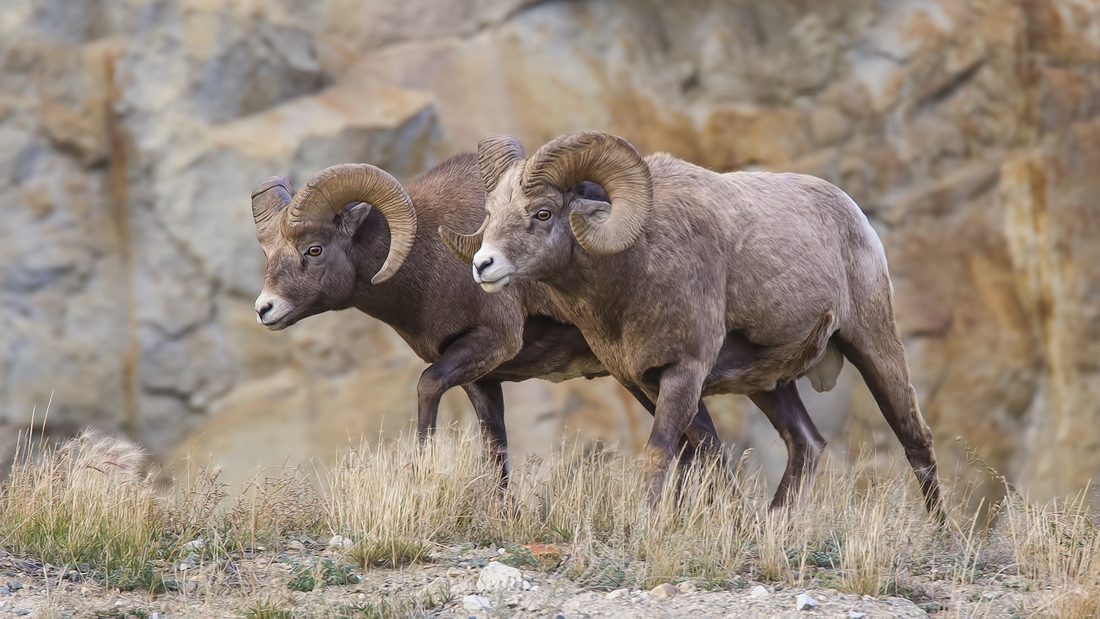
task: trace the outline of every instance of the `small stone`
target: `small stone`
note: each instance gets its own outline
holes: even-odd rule
[[[0,586],[0,595],[9,595],[12,593],[10,588],[6,586]]]
[[[495,550],[497,554],[499,556],[506,554],[507,550],[504,548],[499,548]]]
[[[451,578],[456,578],[462,576],[464,573],[464,571],[456,567],[447,568],[446,575]]]
[[[605,596],[605,598],[610,600],[617,599],[624,597],[627,593],[627,589],[623,588],[609,592]]]
[[[811,584],[817,586],[815,585],[820,585],[821,583],[822,582],[820,578],[815,577],[811,580]]]
[[[784,587],[783,586],[782,584],[776,584],[774,587],[774,591],[779,592],[777,591],[782,591]]]
[[[855,611],[850,611],[848,615],[850,619],[864,619],[865,615],[864,613]]]
[[[663,599],[671,598],[678,594],[677,588],[669,583],[663,583],[651,589],[649,593],[656,598]]]
[[[350,548],[354,545],[353,541],[341,535],[334,535],[329,541],[327,545],[328,549],[333,550],[342,550]]]
[[[25,609],[17,608],[13,608],[12,613],[18,616],[30,615],[32,611]]]
[[[515,590],[519,588],[522,581],[522,573],[519,569],[497,562],[493,562],[484,567],[476,582],[476,590],[481,591],[500,591]]]
[[[12,591],[17,591],[22,589],[23,587],[22,583],[15,581],[13,581],[8,583],[7,587]]]
[[[191,550],[197,550],[202,549],[205,545],[205,540],[202,538],[197,538],[188,542],[184,546]]]
[[[364,593],[359,593],[357,597],[358,600],[361,601],[361,602],[366,600],[366,594]]]
[[[806,593],[801,593],[797,595],[795,602],[796,604],[796,610],[800,611],[816,607],[819,603]]]
[[[750,592],[750,599],[760,599],[769,596],[770,592],[764,587],[760,585],[756,585]]]
[[[305,548],[304,544],[300,541],[296,540],[292,540],[292,541],[288,543],[287,548],[294,551],[303,551]]]
[[[457,563],[457,567],[464,568],[469,568],[471,565],[469,561],[461,561]]]
[[[681,593],[686,594],[690,594],[695,593],[697,589],[693,582],[689,581],[678,583],[677,588]]]
[[[153,612],[149,617],[149,619],[160,619],[160,616],[158,612]]]
[[[463,610],[468,613],[476,613],[493,609],[493,604],[489,599],[481,596],[473,595],[468,595],[463,597],[461,601]]]

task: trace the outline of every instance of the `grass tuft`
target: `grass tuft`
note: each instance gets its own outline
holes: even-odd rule
[[[3,486],[0,498],[0,536],[5,546],[15,553],[34,557],[51,564],[86,571],[107,586],[124,589],[143,588],[156,590],[160,587],[159,578],[153,573],[152,562],[158,558],[158,544],[165,520],[153,484],[141,472],[145,454],[134,444],[127,440],[87,431],[59,446],[47,445],[32,451],[29,438],[21,440],[10,476]]]
[[[644,503],[642,461],[607,448],[563,449],[557,458],[518,463],[505,490],[477,432],[447,430],[423,447],[411,436],[348,449],[334,466],[321,472],[322,492],[297,467],[261,470],[234,499],[211,467],[196,467],[163,492],[142,472],[143,454],[129,441],[88,432],[57,446],[24,439],[10,477],[0,487],[0,539],[8,552],[33,559],[57,582],[67,569],[110,589],[173,590],[184,595],[250,585],[256,572],[237,571],[234,565],[268,551],[295,548],[301,555],[264,556],[265,573],[277,562],[290,570],[279,602],[259,600],[238,611],[248,617],[288,617],[294,613],[283,605],[297,592],[355,584],[359,567],[397,566],[495,544],[503,562],[568,580],[587,589],[649,588],[658,583],[690,581],[702,589],[742,588],[761,581],[802,588],[817,586],[863,595],[895,595],[955,615],[968,615],[983,602],[982,582],[1012,579],[1021,616],[1100,617],[1100,518],[1089,502],[1090,492],[1045,503],[1034,502],[1006,483],[1002,500],[967,514],[958,509],[943,528],[928,518],[911,472],[898,454],[893,469],[871,468],[876,459],[863,455],[853,465],[824,461],[815,482],[787,511],[769,512],[769,493],[759,474],[741,476],[737,497],[726,469],[713,460],[670,471],[664,493],[654,511]],[[454,603],[448,590],[423,597],[383,597],[328,609],[333,617],[398,617],[424,615]],[[955,505],[968,505],[968,486],[945,489]],[[337,534],[352,542],[350,548],[329,547],[328,538]]]

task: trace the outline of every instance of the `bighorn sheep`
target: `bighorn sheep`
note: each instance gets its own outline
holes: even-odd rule
[[[502,382],[541,377],[554,381],[607,375],[578,330],[566,322],[541,285],[530,282],[502,295],[485,295],[469,277],[465,267],[451,258],[433,230],[440,226],[473,227],[484,218],[484,191],[474,153],[450,158],[409,183],[406,190],[388,173],[367,164],[342,164],[321,170],[297,194],[288,179],[272,176],[256,186],[251,198],[258,239],[268,260],[264,288],[254,304],[258,321],[271,330],[281,330],[313,314],[355,307],[393,327],[420,358],[431,364],[423,373],[418,384],[418,430],[422,439],[435,429],[440,398],[450,387],[463,387],[507,479],[508,469]],[[709,414],[700,399],[694,424],[686,429],[685,458],[691,458],[693,445],[717,446],[719,441]],[[576,188],[583,195],[607,198],[600,187],[589,184]],[[639,390],[630,391],[652,414],[655,406]]]
[[[801,401],[794,380],[809,373],[816,389],[832,388],[845,356],[857,367],[903,447],[919,481],[929,511],[942,517],[932,436],[919,411],[892,310],[892,287],[882,244],[863,213],[843,191],[823,180],[807,175],[746,172],[720,174],[661,153],[643,159],[626,140],[606,133],[584,132],[558,137],[527,160],[517,139],[492,135],[479,143],[479,160],[487,189],[486,220],[473,236],[440,230],[457,257],[472,262],[474,279],[490,292],[533,279],[548,284],[554,304],[576,325],[607,370],[623,384],[639,389],[658,405],[646,453],[647,494],[651,502],[659,494],[678,437],[690,422],[701,394],[746,393],[779,429],[791,456],[772,507],[786,501],[786,492],[811,478],[824,444]],[[608,202],[575,198],[568,189],[581,181],[593,181],[607,190]],[[815,348],[806,334],[823,328],[828,342]],[[753,364],[762,354],[791,363]]]

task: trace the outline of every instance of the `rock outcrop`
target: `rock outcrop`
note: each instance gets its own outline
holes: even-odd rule
[[[664,150],[719,170],[755,168],[809,172],[834,181],[861,204],[884,240],[894,277],[896,306],[919,396],[947,472],[967,456],[960,436],[990,465],[1039,497],[1076,491],[1100,471],[1100,259],[1100,176],[1100,6],[1077,0],[953,0],[719,2],[478,0],[469,2],[319,0],[104,0],[92,3],[22,0],[0,6],[0,169],[4,220],[0,233],[0,413],[9,436],[52,398],[48,429],[65,433],[87,423],[129,432],[166,459],[187,450],[214,451],[235,470],[326,455],[352,435],[397,431],[413,418],[415,379],[423,365],[388,328],[353,312],[315,317],[285,332],[268,333],[255,324],[250,308],[262,280],[263,256],[254,238],[246,196],[257,180],[278,172],[299,181],[320,167],[342,161],[369,161],[405,178],[495,132],[514,133],[531,149],[562,133],[591,127],[620,133],[645,152]],[[509,423],[518,451],[542,451],[566,427],[594,439],[643,446],[650,420],[611,380],[509,385]],[[897,446],[865,388],[849,366],[835,392],[805,395],[812,413],[838,455]],[[717,398],[711,404],[726,439],[756,449],[771,474],[784,455],[762,416],[743,399]],[[457,391],[445,398],[445,419],[467,417],[469,407]]]

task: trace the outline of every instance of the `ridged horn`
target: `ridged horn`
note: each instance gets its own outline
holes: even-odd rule
[[[292,200],[295,191],[289,180],[281,176],[273,176],[264,180],[252,191],[251,198],[253,215],[258,237],[263,243],[270,239],[273,228],[279,221],[278,216]]]
[[[338,164],[319,171],[309,180],[292,200],[287,215],[287,224],[292,225],[311,219],[330,219],[347,205],[354,202],[367,202],[383,214],[390,228],[390,248],[384,264],[371,280],[373,284],[379,284],[391,278],[400,267],[410,252],[415,239],[417,224],[416,214],[411,200],[398,181],[381,169],[368,164]]]
[[[570,225],[579,244],[588,251],[598,254],[616,254],[632,246],[640,236],[652,208],[653,188],[648,166],[632,145],[623,138],[604,132],[587,131],[562,136],[541,147],[527,163],[523,179],[523,190],[530,196],[538,186],[548,185],[565,191],[581,181],[587,180],[601,185],[608,194],[612,207],[610,216],[602,224],[591,220],[579,211],[570,212]]]
[[[439,233],[446,247],[459,259],[467,264],[472,264],[472,260],[473,256],[478,250],[482,244],[483,236],[488,224],[488,217],[487,215],[480,227],[475,233],[467,235],[456,233],[442,226],[439,229]]]
[[[521,143],[513,136],[497,134],[484,137],[478,143],[478,166],[481,178],[487,194],[493,191],[503,174],[514,162],[523,160],[526,156]]]

